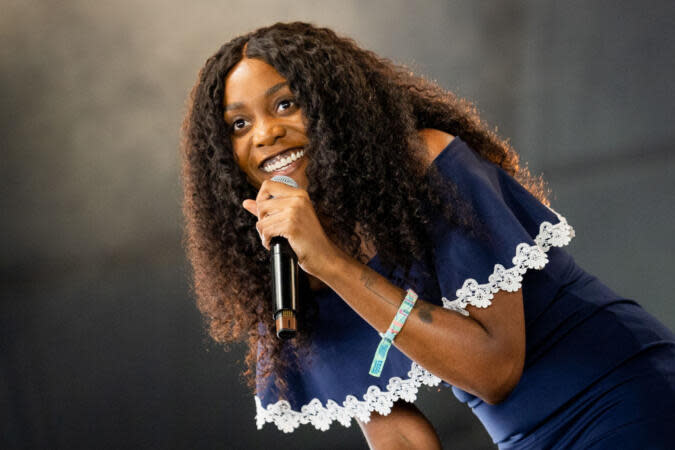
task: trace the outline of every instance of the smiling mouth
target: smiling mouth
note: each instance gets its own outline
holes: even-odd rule
[[[260,169],[267,173],[270,173],[283,170],[289,168],[296,161],[300,159],[304,156],[304,149],[300,147],[296,147],[285,151],[273,157],[266,160],[262,163]]]

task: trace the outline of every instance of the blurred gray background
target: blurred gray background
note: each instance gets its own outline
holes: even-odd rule
[[[278,21],[306,20],[354,37],[361,45],[404,64],[477,103],[484,118],[515,146],[535,174],[543,174],[553,191],[552,204],[578,232],[569,249],[580,265],[675,329],[675,303],[672,298],[674,166],[675,1],[457,1],[229,2],[182,1],[48,2],[3,0],[0,4],[0,137],[2,152],[2,295],[0,314],[0,448],[146,448],[169,449],[262,448],[274,444],[291,448],[367,448],[358,426],[333,425],[327,433],[306,426],[287,436],[271,425],[256,431],[254,401],[240,380],[242,349],[235,346],[229,354],[210,342],[187,285],[188,269],[180,242],[181,229],[178,133],[188,93],[202,64],[224,42],[241,33]],[[419,405],[436,427],[447,449],[492,448],[490,439],[468,409],[447,390],[423,389]]]

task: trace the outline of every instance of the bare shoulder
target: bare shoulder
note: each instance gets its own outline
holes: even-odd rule
[[[435,159],[447,146],[454,138],[453,135],[437,129],[426,128],[418,131],[420,136],[426,144],[427,152],[427,166],[431,165]]]

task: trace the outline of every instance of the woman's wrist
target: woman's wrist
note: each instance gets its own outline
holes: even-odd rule
[[[340,288],[344,287],[345,283],[350,284],[358,282],[363,271],[367,266],[356,258],[349,254],[337,245],[332,244],[332,250],[326,253],[321,268],[316,274],[312,274],[337,293]]]
[[[349,255],[340,248],[334,245],[334,251],[324,259],[325,264],[318,274],[314,275],[328,286],[332,286],[336,280],[338,278],[346,272],[353,264],[359,262]]]

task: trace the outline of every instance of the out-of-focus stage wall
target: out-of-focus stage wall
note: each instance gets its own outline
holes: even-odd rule
[[[239,379],[243,349],[235,346],[229,354],[210,343],[188,287],[188,269],[181,246],[180,185],[178,175],[178,131],[188,93],[202,64],[221,44],[237,34],[277,21],[307,20],[354,37],[360,44],[422,73],[477,103],[484,118],[512,142],[534,173],[544,175],[553,191],[552,204],[577,230],[569,250],[580,264],[623,295],[636,300],[675,329],[675,304],[672,300],[674,166],[675,3],[671,1],[526,1],[476,2],[472,1],[218,2],[184,1],[48,2],[3,0],[0,7],[0,124],[2,196],[2,297],[0,309],[0,448],[157,448],[166,449],[259,448],[274,443],[291,448],[367,448],[358,427],[336,425],[324,433],[306,427],[287,437],[270,425],[257,432],[253,398]],[[470,411],[447,390],[423,390],[420,406],[436,426],[445,445],[455,449],[490,448],[490,440]]]

